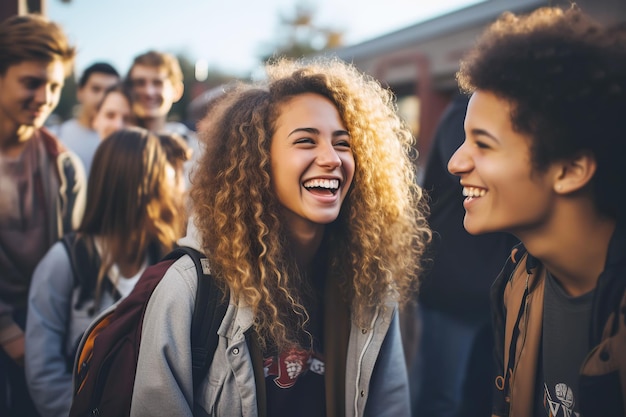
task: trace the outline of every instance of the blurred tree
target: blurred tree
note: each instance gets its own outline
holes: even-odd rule
[[[285,14],[280,13],[278,33],[275,41],[264,49],[267,51],[260,56],[261,62],[266,62],[270,59],[283,56],[287,57],[298,58],[302,57],[327,49],[335,48],[343,45],[343,31],[320,25],[315,21],[316,10],[314,5],[304,0],[299,0],[296,4],[293,12]]]

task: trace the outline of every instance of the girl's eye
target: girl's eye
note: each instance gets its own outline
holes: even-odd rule
[[[295,141],[296,144],[303,144],[314,143],[313,139],[306,137],[304,138],[300,138]]]
[[[349,148],[351,147],[351,145],[349,141],[345,140],[341,140],[337,142],[336,142],[334,146]]]

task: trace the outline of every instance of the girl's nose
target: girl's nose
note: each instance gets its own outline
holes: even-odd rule
[[[115,128],[116,130],[120,130],[124,128],[126,125],[124,118],[121,116],[117,116],[119,117],[116,117],[114,122]]]
[[[319,147],[319,153],[318,151],[317,161],[319,165],[333,168],[336,167],[341,166],[342,162],[335,148],[330,144],[326,144],[328,145],[323,145]]]

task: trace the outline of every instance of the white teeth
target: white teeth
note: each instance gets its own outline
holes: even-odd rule
[[[472,187],[464,187],[462,192],[463,196],[472,198],[477,197],[481,197],[485,195],[487,191],[485,189],[481,189]]]
[[[307,188],[319,188],[334,189],[338,189],[339,185],[339,180],[335,179],[311,179],[313,180],[306,181],[303,185]]]

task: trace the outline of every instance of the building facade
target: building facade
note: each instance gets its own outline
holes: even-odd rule
[[[504,12],[526,13],[540,7],[557,5],[567,7],[571,4],[570,0],[488,0],[399,30],[358,44],[326,51],[325,55],[332,55],[354,64],[360,69],[376,78],[393,90],[398,99],[399,110],[417,138],[417,149],[420,154],[419,163],[426,161],[432,138],[440,116],[454,94],[458,91],[455,76],[459,68],[459,61],[486,27]],[[626,0],[578,0],[577,5],[607,24],[626,20]]]

